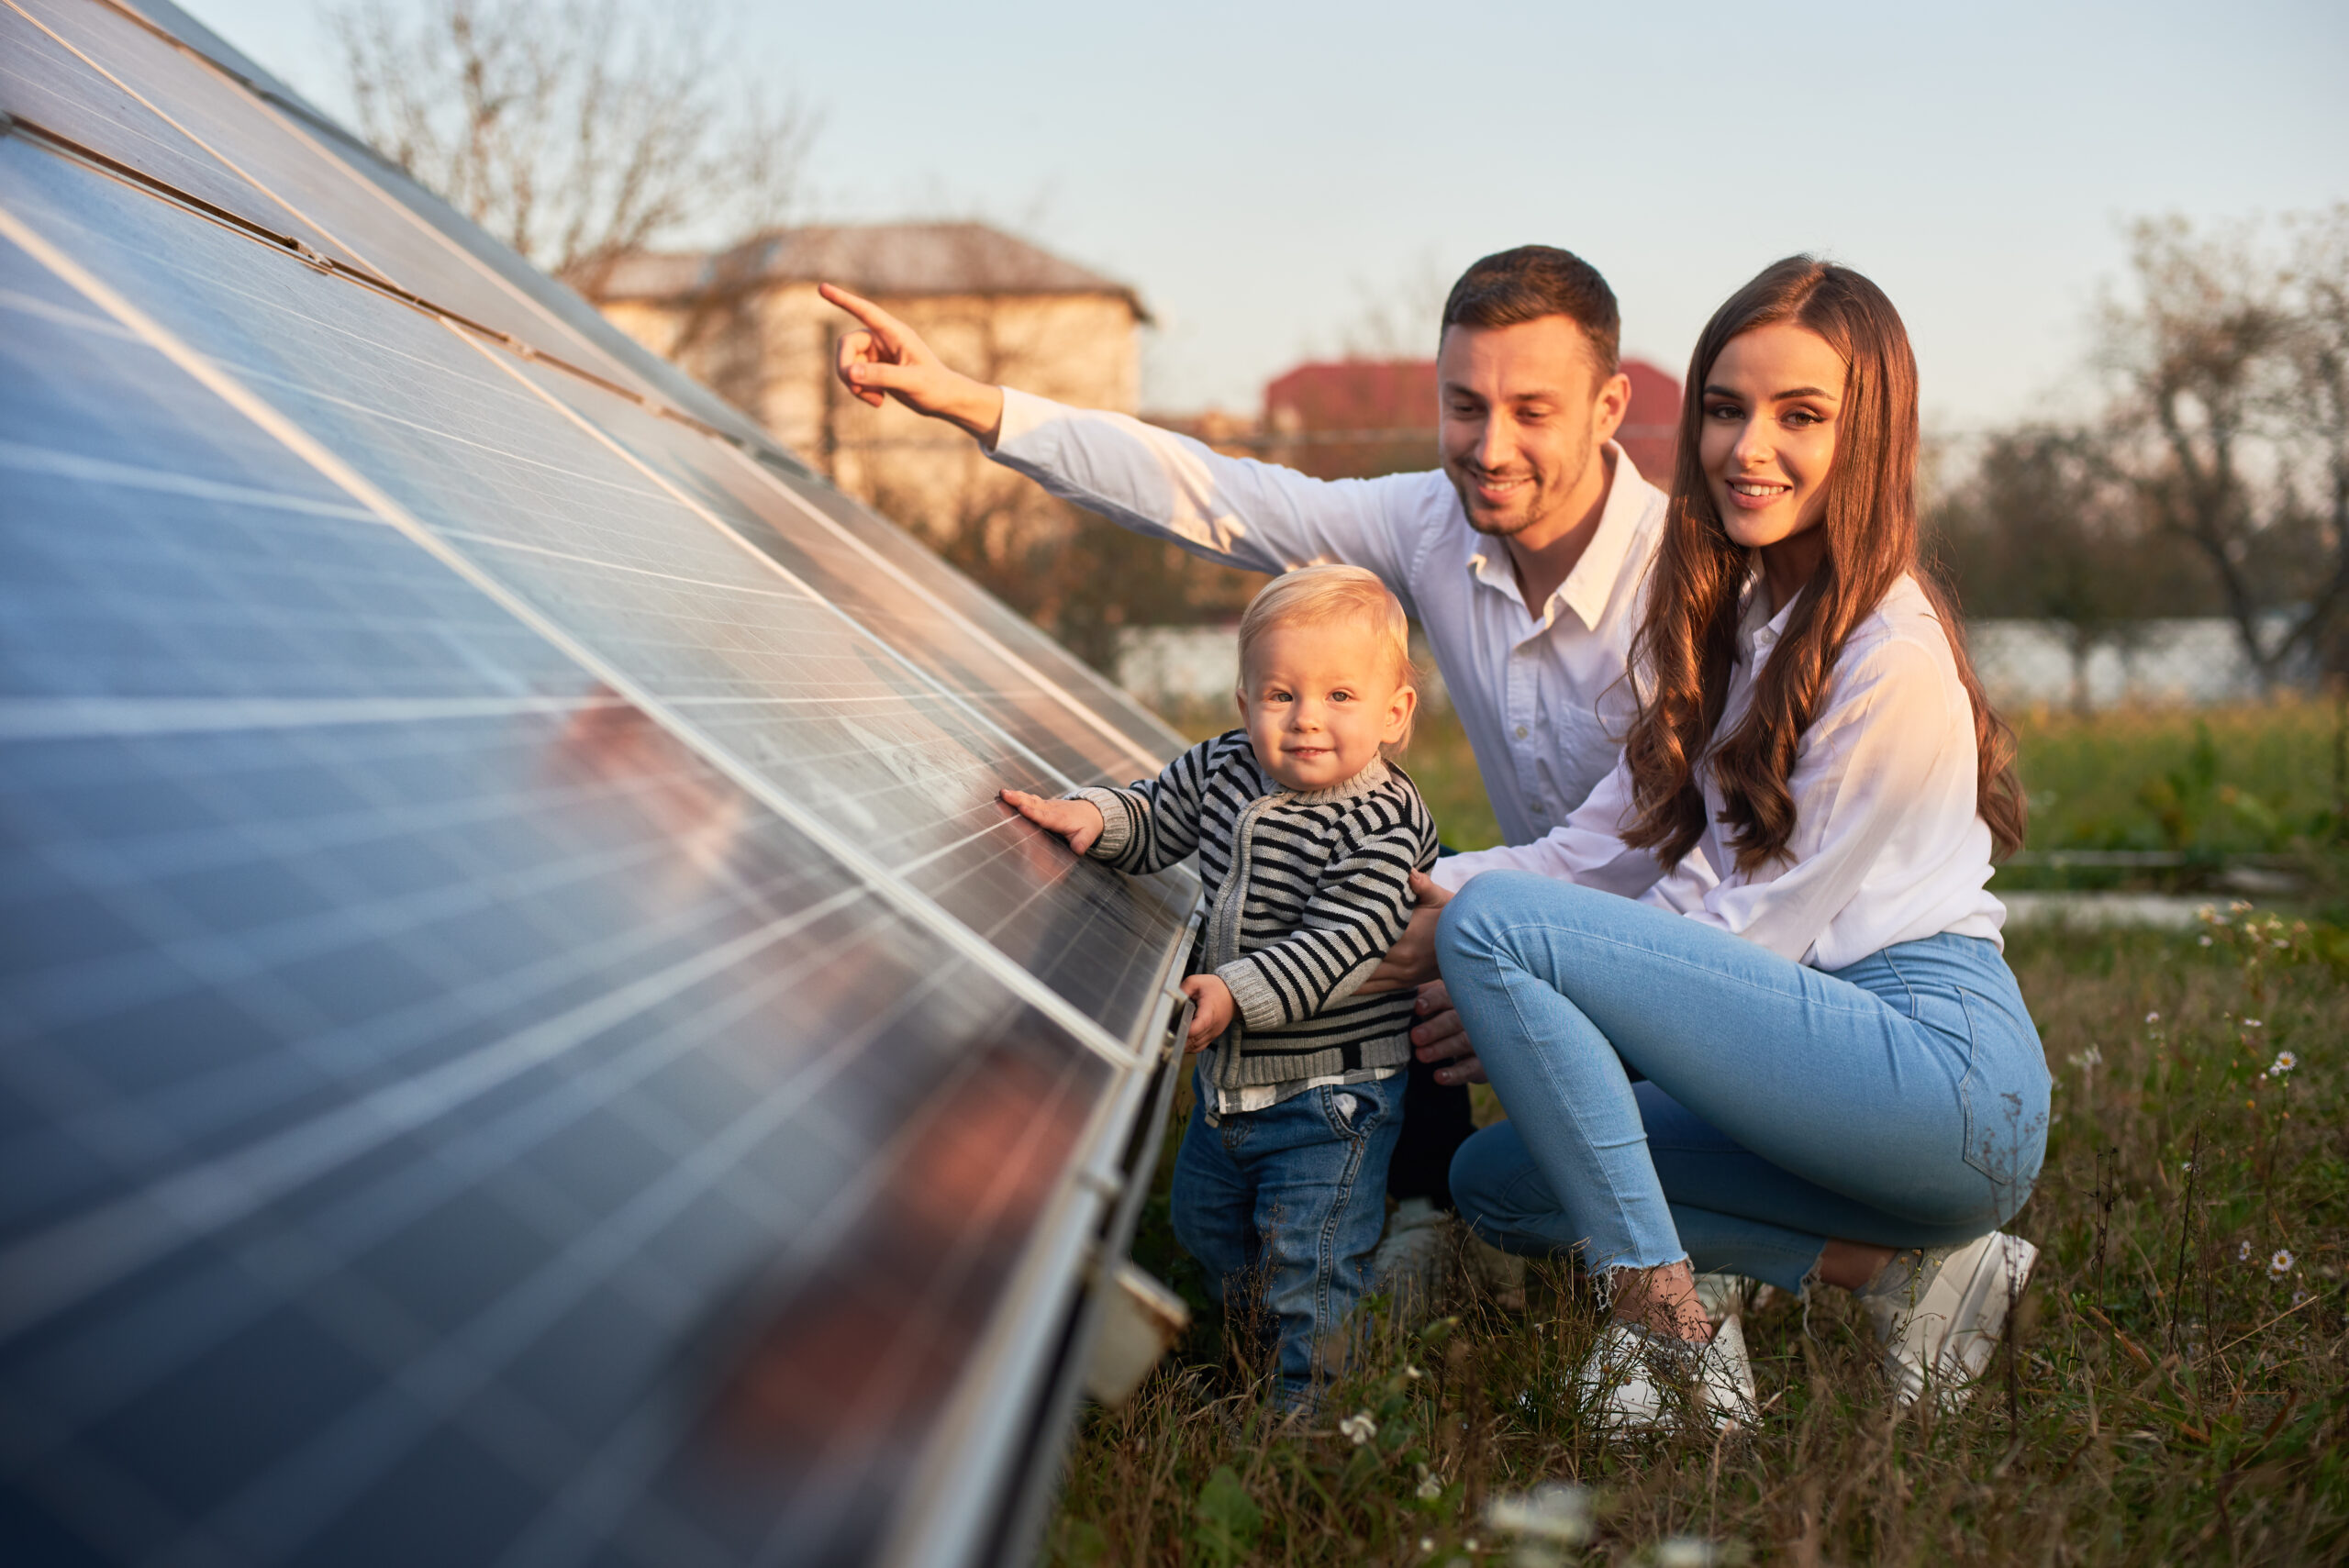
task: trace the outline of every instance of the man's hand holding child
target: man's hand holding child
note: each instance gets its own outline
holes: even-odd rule
[[[1098,839],[1107,825],[1100,809],[1088,801],[1042,797],[1019,790],[1007,789],[1000,792],[1001,798],[1023,816],[1047,830],[1063,837],[1075,853],[1085,854]]]

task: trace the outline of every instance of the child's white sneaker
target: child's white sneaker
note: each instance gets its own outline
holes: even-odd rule
[[[1617,1318],[1607,1324],[1575,1379],[1575,1388],[1593,1421],[1611,1436],[1631,1437],[1685,1423],[1711,1429],[1752,1429],[1757,1422],[1755,1389],[1740,1319],[1731,1317],[1706,1344],[1659,1334]]]
[[[1884,1348],[1883,1366],[1899,1405],[1907,1407],[1932,1386],[1940,1408],[1954,1411],[1965,1403],[1997,1348],[2012,1303],[2021,1299],[2039,1251],[2028,1240],[1997,1231],[1963,1245],[1901,1253],[1855,1298],[1873,1321]]]

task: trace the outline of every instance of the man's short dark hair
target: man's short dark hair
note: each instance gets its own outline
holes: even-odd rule
[[[1554,315],[1567,317],[1582,328],[1590,346],[1602,380],[1616,373],[1620,361],[1620,313],[1615,295],[1597,270],[1571,252],[1550,246],[1528,245],[1488,256],[1472,264],[1452,288],[1441,323],[1445,330],[1455,325],[1486,328],[1512,326]]]

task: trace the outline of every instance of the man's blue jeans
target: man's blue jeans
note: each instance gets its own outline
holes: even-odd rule
[[[1830,1237],[1900,1248],[1968,1240],[2003,1225],[2027,1199],[2043,1157],[2051,1086],[2043,1050],[2011,973],[1992,941],[1945,934],[1894,946],[1827,974],[1687,917],[1537,874],[1495,872],[1472,879],[1444,910],[1437,947],[1446,985],[1509,1119],[1478,1132],[1456,1155],[1451,1178],[1462,1216],[1495,1245],[1538,1255],[1581,1249],[1593,1273],[1681,1261],[1799,1290]]]
[[[1386,1172],[1399,1129],[1407,1079],[1399,1073],[1384,1080],[1305,1091],[1266,1110],[1222,1116],[1217,1127],[1206,1122],[1207,1085],[1194,1109],[1175,1163],[1171,1217],[1177,1240],[1204,1266],[1221,1300],[1237,1309],[1257,1292],[1277,1339],[1276,1366],[1288,1402],[1310,1401],[1317,1378],[1341,1365],[1348,1317],[1366,1292],[1366,1265],[1384,1229]]]

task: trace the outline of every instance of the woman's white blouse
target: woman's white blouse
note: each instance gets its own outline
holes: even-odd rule
[[[1890,945],[1947,932],[1999,940],[2005,908],[1987,889],[1993,838],[1976,808],[1976,751],[1971,708],[1947,639],[1922,588],[1905,575],[1849,638],[1788,781],[1798,814],[1787,857],[1749,873],[1738,870],[1720,816],[1725,804],[1708,770],[1700,769],[1709,827],[1690,853],[1667,875],[1650,851],[1628,848],[1618,836],[1632,818],[1630,773],[1623,761],[1564,823],[1531,843],[1442,858],[1431,874],[1453,890],[1482,871],[1519,868],[1672,908],[1820,970],[1838,970]],[[1754,675],[1782,634],[1793,602],[1764,622],[1758,582],[1751,593],[1720,731],[1726,733],[1749,707]]]

